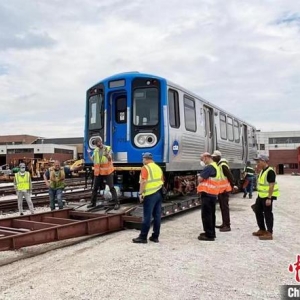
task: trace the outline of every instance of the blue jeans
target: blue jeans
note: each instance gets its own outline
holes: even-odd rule
[[[63,189],[55,189],[49,188],[49,190],[50,206],[51,210],[55,210],[55,198],[56,198],[58,203],[59,209],[63,209],[62,194]]]
[[[161,189],[153,194],[149,195],[144,198],[143,207],[143,219],[141,231],[140,236],[141,239],[147,239],[148,233],[150,229],[152,216],[153,218],[153,232],[152,236],[155,238],[158,238],[160,233],[161,221],[161,214],[162,196]]]
[[[250,193],[249,194],[249,196],[252,196],[253,191],[253,187],[254,177],[246,177],[246,180],[248,180],[248,184],[247,187],[244,188],[244,194]]]

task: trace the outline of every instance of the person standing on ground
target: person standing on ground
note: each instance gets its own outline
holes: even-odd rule
[[[199,184],[197,188],[197,192],[200,193],[202,202],[201,213],[202,221],[203,225],[204,233],[201,233],[198,237],[199,240],[208,241],[214,241],[216,237],[215,228],[215,224],[216,218],[215,213],[216,207],[216,203],[220,188],[220,184],[219,182],[221,178],[220,170],[216,163],[212,159],[211,153],[205,152],[200,157],[200,164],[205,167],[202,172],[198,176],[198,180]]]
[[[163,197],[163,193],[162,190],[164,181],[163,180],[163,173],[160,167],[153,161],[153,157],[151,153],[148,152],[143,154],[143,163],[144,165],[141,170],[140,179],[139,197],[140,203],[143,203],[143,219],[141,231],[139,237],[132,239],[133,243],[147,243],[147,237],[150,229],[152,216],[153,218],[153,231],[152,236],[148,239],[151,241],[157,243],[159,242],[159,238],[161,223],[161,209]]]
[[[59,209],[63,209],[62,195],[65,187],[65,178],[71,176],[71,172],[70,168],[66,167],[61,167],[60,161],[56,160],[54,163],[54,166],[50,168],[45,172],[43,177],[46,185],[49,189],[50,210],[55,210],[55,199],[56,199],[58,203]]]
[[[249,194],[249,199],[252,199],[253,187],[255,172],[254,168],[251,167],[251,162],[249,161],[248,160],[245,168],[244,171],[245,186],[243,186],[243,189],[244,193],[243,198],[246,198],[248,192]]]
[[[18,208],[21,216],[22,214],[23,216],[23,195],[25,198],[28,206],[31,213],[32,214],[34,214],[34,207],[31,199],[32,189],[32,183],[30,174],[27,170],[26,172],[26,167],[24,163],[20,163],[19,166],[19,171],[15,174],[14,181],[14,187],[16,191],[18,198]]]
[[[272,209],[273,205],[273,201],[276,200],[279,195],[279,190],[278,185],[276,182],[276,175],[273,169],[268,165],[269,157],[266,155],[260,155],[254,159],[258,161],[258,166],[261,170],[259,174],[257,182],[257,186],[258,196],[254,205],[252,208],[255,212],[257,223],[259,230],[252,233],[254,237],[255,236],[259,237],[260,240],[273,240],[273,231],[274,219]]]
[[[221,158],[222,155],[220,151],[216,150],[212,155],[213,161],[217,163],[217,164],[220,169],[221,180],[220,185],[220,189],[218,197],[222,218],[222,223],[220,226],[216,226],[216,228],[219,228],[220,232],[226,232],[231,231],[230,217],[229,200],[229,193],[232,189],[236,190],[239,188],[235,184],[235,180],[230,170],[227,159]]]
[[[62,197],[63,191],[65,187],[65,179],[67,178],[71,178],[72,176],[72,172],[80,170],[84,167],[82,165],[74,167],[66,167],[68,166],[61,167],[61,164],[59,160],[55,160],[54,162],[54,166],[50,168],[44,173],[43,177],[46,185],[49,189],[49,193],[50,207],[51,210],[55,210],[55,199],[56,199],[58,203],[59,209],[63,209],[63,204]]]
[[[90,158],[93,162],[94,168],[94,180],[91,201],[87,208],[91,208],[96,206],[98,191],[101,186],[103,186],[104,180],[109,187],[112,196],[112,200],[115,205],[114,209],[119,209],[120,206],[116,190],[114,186],[114,168],[112,158],[112,154],[111,147],[103,144],[101,137],[97,137],[95,140],[96,147],[93,152],[92,157],[90,154],[91,150],[88,148],[88,153]]]

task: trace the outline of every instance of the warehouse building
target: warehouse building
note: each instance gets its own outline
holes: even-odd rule
[[[268,165],[275,167],[277,174],[283,174],[300,173],[300,131],[281,131],[263,132],[257,131],[257,135],[258,149],[259,154],[264,154],[269,155],[270,160]]]
[[[20,161],[39,160],[59,160],[61,161],[81,159],[83,151],[83,137],[73,138],[53,138],[49,139],[30,135],[8,135],[6,136],[0,136],[0,166],[12,168],[18,165]]]

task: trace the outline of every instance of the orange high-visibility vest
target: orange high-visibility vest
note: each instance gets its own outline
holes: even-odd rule
[[[224,175],[222,167],[224,165],[228,167],[228,169],[230,169],[228,163],[225,159],[221,159],[218,164],[218,166],[220,169],[220,174],[221,178],[220,183],[220,193],[227,192],[233,191],[232,190],[232,188],[228,179],[225,175]]]
[[[114,170],[113,162],[108,160],[103,154],[106,152],[107,153],[110,151],[111,147],[104,145],[103,146],[103,153],[100,157],[100,151],[99,147],[96,147],[94,150],[93,156],[94,166],[94,174],[95,176],[104,175],[110,175]]]
[[[210,165],[214,167],[216,171],[216,176],[214,177],[210,177],[207,179],[205,179],[201,182],[199,184],[197,188],[197,192],[199,193],[204,192],[208,194],[214,195],[218,195],[220,190],[220,169],[215,162],[210,163]]]

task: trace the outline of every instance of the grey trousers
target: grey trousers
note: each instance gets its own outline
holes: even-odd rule
[[[34,207],[32,202],[30,193],[26,191],[17,191],[18,201],[18,208],[20,213],[23,213],[23,196],[24,196],[28,205],[29,209],[32,214],[34,213]]]

